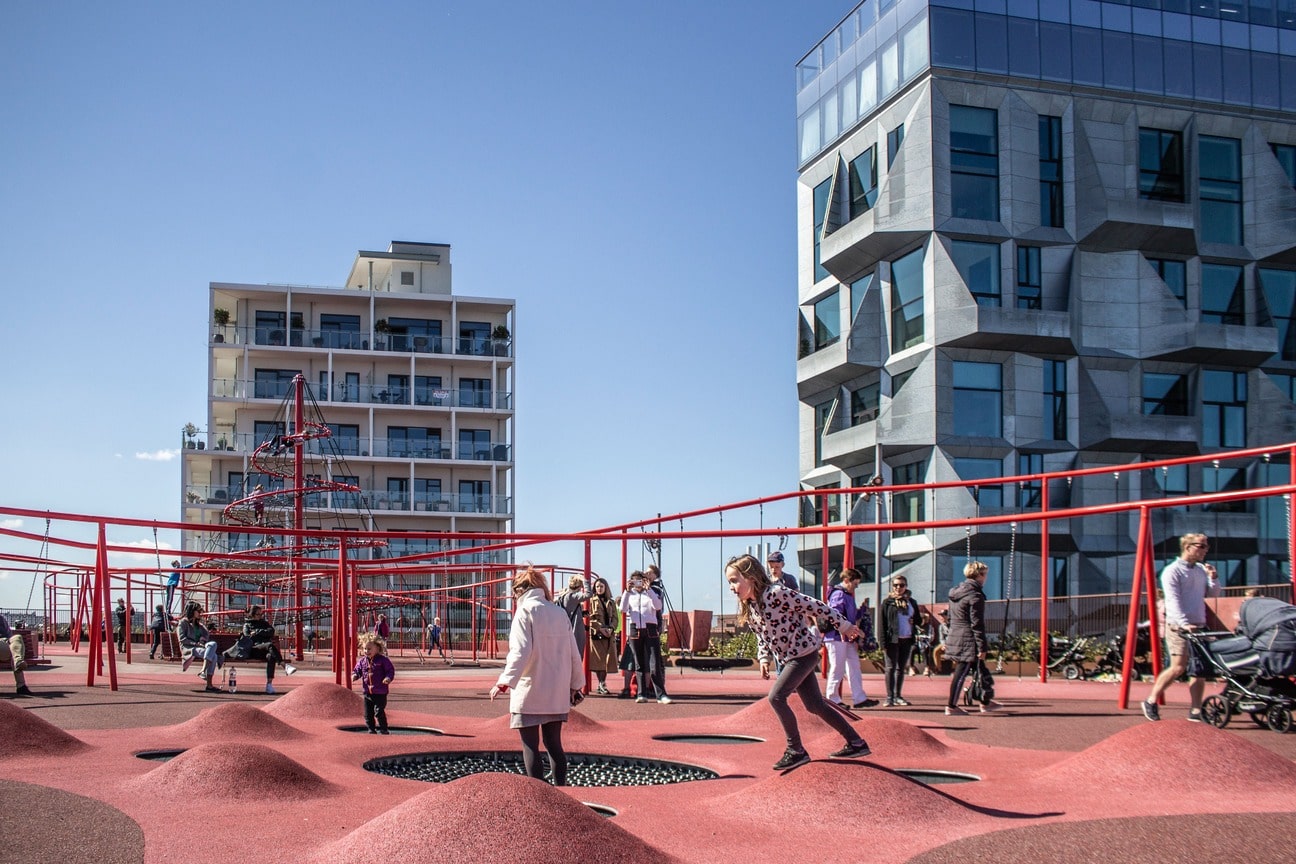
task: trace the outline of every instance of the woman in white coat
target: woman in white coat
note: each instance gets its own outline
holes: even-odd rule
[[[549,588],[542,574],[530,567],[515,574],[513,586],[515,609],[509,640],[509,651],[505,666],[490,693],[491,700],[501,693],[510,693],[511,728],[519,729],[527,776],[543,780],[543,769],[540,754],[541,738],[549,757],[556,786],[566,786],[567,762],[561,739],[562,724],[567,720],[570,706],[580,701],[584,678],[582,663],[568,617],[562,609],[553,603]]]

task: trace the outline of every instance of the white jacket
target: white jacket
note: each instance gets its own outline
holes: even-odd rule
[[[510,712],[516,714],[567,714],[570,709],[572,691],[584,687],[584,674],[581,659],[568,617],[562,608],[545,599],[543,589],[536,588],[528,591],[519,598],[510,630],[508,658],[497,683],[510,687]]]
[[[628,615],[631,623],[637,628],[641,629],[648,625],[656,625],[658,621],[658,614],[662,608],[662,601],[655,592],[646,588],[641,591],[628,590],[622,594],[619,605],[622,612]]]

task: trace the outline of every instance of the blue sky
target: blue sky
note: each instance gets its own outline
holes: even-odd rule
[[[204,420],[209,281],[341,285],[357,249],[382,249],[391,239],[451,243],[456,293],[517,298],[517,530],[570,532],[792,490],[797,482],[794,64],[852,8],[849,0],[752,0],[748,2],[98,3],[0,3],[0,247],[6,266],[6,313],[0,323],[7,388],[0,442],[6,506],[167,520],[179,517],[179,427]],[[683,553],[683,607],[718,608],[720,555],[743,550],[732,540],[725,548],[666,546],[668,585],[677,585]],[[0,606],[24,605],[32,579],[27,574],[0,574]],[[152,559],[152,533],[120,530],[109,539],[143,546]],[[596,569],[619,570],[619,546],[598,552]],[[787,505],[764,513],[765,526],[795,522]]]

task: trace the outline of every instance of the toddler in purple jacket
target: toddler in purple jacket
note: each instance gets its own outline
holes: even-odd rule
[[[395,675],[394,666],[386,655],[386,642],[374,633],[365,633],[359,637],[359,643],[365,653],[354,668],[352,678],[362,682],[365,710],[365,722],[370,734],[389,734],[386,710],[389,686]]]

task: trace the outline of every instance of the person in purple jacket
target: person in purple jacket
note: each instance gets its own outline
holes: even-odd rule
[[[362,682],[365,710],[365,722],[370,734],[389,734],[386,708],[390,684],[395,676],[394,666],[386,655],[386,642],[373,633],[364,633],[358,640],[366,655],[354,667],[352,678]]]
[[[863,687],[857,643],[845,640],[837,630],[833,629],[823,635],[824,645],[828,655],[829,667],[825,698],[840,705],[842,700],[838,692],[844,678],[850,689],[853,709],[869,707],[877,704],[876,700],[869,700]],[[831,591],[827,603],[847,620],[859,626],[857,609],[854,595],[862,579],[862,574],[854,568],[846,568],[841,574],[839,582]]]

